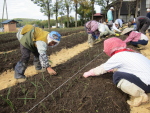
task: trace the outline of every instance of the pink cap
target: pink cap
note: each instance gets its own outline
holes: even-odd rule
[[[111,37],[113,38],[110,38],[104,41],[104,51],[108,56],[112,56],[110,55],[117,50],[124,49],[126,48],[126,43],[120,39],[116,37]]]

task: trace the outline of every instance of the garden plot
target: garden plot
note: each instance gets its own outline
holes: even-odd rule
[[[82,52],[70,59],[66,62],[58,65],[53,68],[59,73],[55,76],[50,76],[47,72],[36,74],[35,76],[29,77],[27,81],[23,83],[17,85],[0,91],[1,98],[0,103],[0,108],[2,113],[7,112],[14,112],[18,113],[23,112],[40,112],[63,113],[70,113],[68,112],[77,113],[91,113],[95,112],[104,113],[129,113],[130,109],[126,102],[128,95],[116,88],[112,82],[112,73],[108,73],[97,77],[90,77],[86,79],[82,77],[84,72],[105,62],[109,58],[103,52],[103,42],[97,44],[92,48],[90,48]],[[80,40],[74,42],[74,38],[70,43],[68,43],[69,38],[66,43],[65,41],[64,43],[62,39],[62,45],[63,43],[78,45]],[[70,45],[68,45],[64,47],[74,47]],[[62,47],[58,47],[58,51],[60,51]],[[54,51],[53,52],[57,52],[57,49]],[[84,39],[87,40],[87,38]]]

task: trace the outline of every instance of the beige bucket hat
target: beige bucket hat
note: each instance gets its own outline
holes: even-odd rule
[[[126,28],[122,31],[121,35],[123,35],[133,30],[135,28]]]

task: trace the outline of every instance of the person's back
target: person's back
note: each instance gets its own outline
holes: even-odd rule
[[[94,20],[90,20],[92,21],[88,21],[85,25],[85,27],[88,33],[95,32],[98,28],[98,22]]]
[[[116,19],[114,23],[119,25],[119,27],[122,27],[123,22],[122,19]]]
[[[147,9],[147,13],[146,18],[147,16],[150,20],[150,9]]]

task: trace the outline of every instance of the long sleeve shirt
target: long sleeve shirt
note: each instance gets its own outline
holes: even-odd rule
[[[37,48],[39,54],[39,58],[42,68],[46,68],[50,66],[49,63],[49,61],[46,53],[48,45],[47,44],[47,36],[49,32],[45,31],[44,32],[41,28],[35,27],[34,35],[35,39],[35,41],[34,41]],[[19,29],[18,33],[17,34],[18,41],[19,39],[20,41],[23,36],[25,34],[31,30],[32,28],[33,30],[33,26],[31,25],[27,25]]]
[[[119,24],[120,27],[122,27],[123,21],[120,19],[116,19],[114,23]]]
[[[102,64],[99,66],[95,68],[94,69],[94,74],[96,75],[100,75],[105,73],[110,70],[115,69],[117,69],[117,71],[122,72],[129,73],[134,75],[140,78],[145,84],[150,85],[150,60],[141,54],[139,53],[124,51],[125,52],[120,52],[115,54],[111,57],[103,64]],[[131,60],[132,58],[132,62]]]
[[[112,10],[108,10],[107,14],[107,18],[108,22],[113,20]]]
[[[124,41],[125,43],[126,41],[126,43],[131,41],[136,42],[139,40],[140,40],[141,33],[134,31],[132,31],[129,35]]]
[[[141,33],[136,31],[132,31],[129,35],[129,36],[123,41],[127,43],[128,42],[133,41],[134,42],[138,42],[140,40],[144,40],[148,41],[149,40],[147,36]]]
[[[112,31],[117,30],[115,31],[121,32],[116,26],[114,22],[113,24],[112,29]]]
[[[36,41],[35,44],[36,44],[39,55],[39,58],[42,68],[46,68],[50,66],[49,64],[49,60],[46,53],[48,47],[46,43],[43,41]]]
[[[98,27],[99,23],[97,21],[93,20],[89,21],[85,24],[85,27],[88,33],[92,33],[96,31],[97,29],[98,31]]]
[[[150,25],[150,19],[148,17],[144,16],[140,16],[136,18],[135,22],[137,26],[136,31],[139,31],[141,29],[141,25],[148,24]]]

